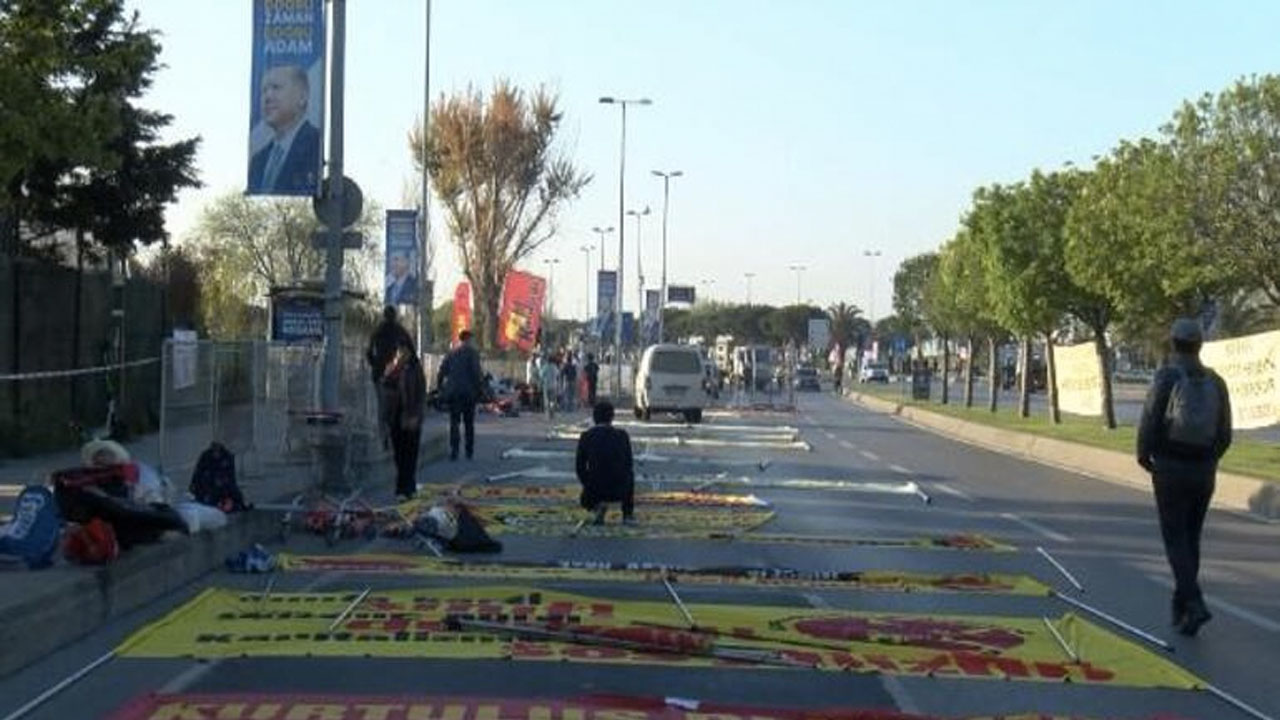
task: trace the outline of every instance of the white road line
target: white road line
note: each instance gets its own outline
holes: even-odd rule
[[[820,596],[813,593],[806,593],[802,596],[812,607],[820,609],[827,609],[831,608],[830,603]]]
[[[890,466],[890,470],[899,474],[912,475],[913,473],[912,471],[900,465],[894,464]]]
[[[869,451],[863,450],[858,451],[864,458],[873,462],[877,462],[880,461],[880,457],[874,453]]]
[[[1028,520],[1012,513],[1002,513],[1001,517],[1021,525],[1050,539],[1060,542],[1073,542],[1072,538],[1033,521]]]
[[[840,446],[850,450],[856,450],[856,445],[847,440],[840,440],[839,442]]]
[[[1229,602],[1206,595],[1205,599],[1207,604],[1212,608],[1231,615],[1239,619],[1274,633],[1280,633],[1280,623],[1257,613]],[[1157,575],[1148,575],[1149,579],[1169,589],[1174,589],[1174,582],[1168,578]]]
[[[920,714],[921,710],[911,697],[898,677],[882,673],[881,680],[886,691],[893,700],[901,712],[913,714]]]
[[[206,662],[198,662],[173,678],[160,688],[159,692],[163,694],[177,694],[185,691],[220,664],[221,660],[216,658]]]
[[[836,436],[832,432],[825,430],[823,432],[824,436],[831,440],[835,440]]]
[[[974,502],[972,496],[962,490],[944,483],[935,483],[931,486],[936,490],[970,502]]]

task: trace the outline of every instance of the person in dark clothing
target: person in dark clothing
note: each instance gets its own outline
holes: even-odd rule
[[[450,423],[450,461],[457,461],[460,442],[459,424],[463,424],[465,431],[465,451],[467,460],[473,459],[475,442],[475,407],[482,394],[483,374],[479,353],[471,343],[472,333],[464,329],[459,335],[459,345],[443,359],[438,376],[441,395],[449,409]]]
[[[415,354],[413,340],[407,331],[398,323],[396,309],[392,306],[386,306],[383,312],[383,319],[371,335],[366,352],[366,359],[370,369],[372,379],[375,384],[381,381],[388,364],[401,346],[409,347],[411,354]]]
[[[415,495],[417,487],[416,478],[421,429],[425,399],[425,377],[416,353],[410,344],[401,344],[386,367],[381,381],[383,420],[389,431],[396,470],[396,496],[401,499],[410,499]]]
[[[599,375],[599,367],[593,354],[588,354],[586,363],[583,367],[583,372],[586,380],[587,390],[587,405],[593,408],[596,406],[597,398],[597,391]]]
[[[1203,337],[1199,321],[1181,318],[1172,327],[1172,354],[1168,363],[1157,372],[1147,395],[1137,436],[1137,462],[1153,476],[1153,486],[1164,548],[1176,582],[1171,604],[1173,625],[1184,635],[1194,636],[1202,625],[1211,619],[1198,582],[1201,531],[1214,490],[1218,462],[1232,442],[1231,406],[1226,383],[1198,359]]]
[[[574,412],[576,408],[577,382],[578,372],[572,353],[566,353],[561,369],[562,389],[563,400],[562,407],[565,412]]]
[[[580,435],[576,452],[576,474],[583,488],[580,498],[580,506],[595,513],[594,524],[603,524],[608,502],[620,502],[624,524],[634,524],[634,473],[632,449],[629,436],[625,431],[613,427],[614,409],[611,403],[604,400],[593,407],[594,426]]]

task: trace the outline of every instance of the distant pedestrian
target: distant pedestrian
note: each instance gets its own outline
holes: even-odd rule
[[[366,360],[370,371],[371,379],[376,389],[380,387],[387,368],[400,346],[407,346],[412,351],[414,344],[410,334],[397,322],[397,313],[395,307],[389,305],[384,308],[383,319],[370,336],[366,351]],[[384,449],[387,443],[389,427],[385,426],[380,428]],[[383,419],[386,415],[385,409],[379,406],[379,417]],[[383,393],[377,392],[378,402],[382,401]]]
[[[602,526],[607,510],[607,503],[620,502],[624,525],[634,524],[634,470],[632,448],[629,436],[625,431],[612,427],[615,411],[611,403],[602,400],[593,407],[594,426],[581,434],[577,446],[575,464],[576,474],[583,488],[580,497],[580,506],[594,513],[594,524]]]
[[[1172,354],[1168,363],[1158,371],[1147,394],[1137,438],[1137,461],[1152,477],[1164,549],[1176,582],[1171,604],[1172,622],[1183,635],[1192,636],[1211,618],[1198,583],[1201,531],[1215,487],[1217,464],[1232,442],[1231,406],[1226,383],[1198,359],[1204,336],[1198,320],[1183,318],[1174,323],[1171,334]]]
[[[572,353],[566,353],[560,370],[563,402],[561,406],[565,412],[574,412],[576,408],[576,398],[578,371]]]
[[[543,408],[547,420],[553,419],[558,389],[559,369],[551,354],[547,353],[542,357],[539,369],[539,382],[542,396]]]
[[[583,368],[583,372],[585,377],[587,397],[586,401],[588,406],[594,408],[597,401],[597,392],[599,376],[599,366],[596,361],[594,354],[587,354],[587,361]]]
[[[441,396],[449,409],[450,445],[450,461],[457,461],[461,442],[459,425],[463,424],[465,431],[465,453],[468,460],[473,459],[475,443],[475,406],[482,396],[484,377],[479,354],[471,343],[472,333],[464,329],[459,335],[459,344],[446,355],[439,369],[438,378]]]
[[[389,431],[396,471],[396,497],[402,500],[412,499],[416,492],[416,477],[422,419],[425,401],[425,379],[422,367],[412,346],[408,343],[400,345],[385,368],[381,380],[383,420]]]

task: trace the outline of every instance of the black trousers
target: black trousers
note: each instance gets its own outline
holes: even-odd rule
[[[590,380],[587,381],[587,399],[588,409],[593,409],[597,401],[597,389],[598,381]]]
[[[602,503],[613,502],[620,502],[623,517],[631,517],[634,512],[634,482],[605,482],[593,481],[585,485],[580,497],[580,505],[585,509],[593,511]]]
[[[1164,470],[1157,461],[1157,471],[1154,476],[1154,490],[1165,552],[1175,580],[1173,603],[1175,611],[1185,611],[1191,603],[1199,604],[1203,602],[1201,589],[1198,583],[1201,535],[1210,500],[1215,488],[1215,469],[1181,468]]]
[[[460,422],[465,430],[465,450],[467,459],[474,455],[475,437],[475,403],[467,400],[450,401],[449,413],[450,419],[450,441],[451,457],[457,458],[461,441],[460,432]]]
[[[390,435],[396,469],[396,495],[413,495],[416,491],[416,477],[420,435],[420,426],[408,430],[401,428],[397,422],[390,429]]]

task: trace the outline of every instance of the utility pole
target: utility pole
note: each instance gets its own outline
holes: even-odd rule
[[[659,343],[665,342],[665,307],[667,303],[667,266],[669,196],[670,180],[683,175],[682,171],[676,170],[666,172],[655,170],[651,174],[662,178],[664,187],[663,200],[662,241],[661,294],[659,306]]]
[[[330,210],[326,255],[325,296],[325,344],[322,371],[321,405],[326,412],[335,413],[340,411],[339,387],[341,375],[343,340],[343,269],[344,259],[342,214],[345,205],[344,144],[345,4],[345,0],[331,0],[333,27],[329,114],[330,136],[328,202]]]
[[[425,0],[425,34],[422,139],[421,216],[420,267],[420,295],[418,299],[419,331],[419,353],[423,352],[432,344],[431,329],[431,316],[434,300],[434,282],[431,276],[431,261],[429,208],[430,204],[427,140],[430,123],[430,63],[431,31],[431,0]]]

